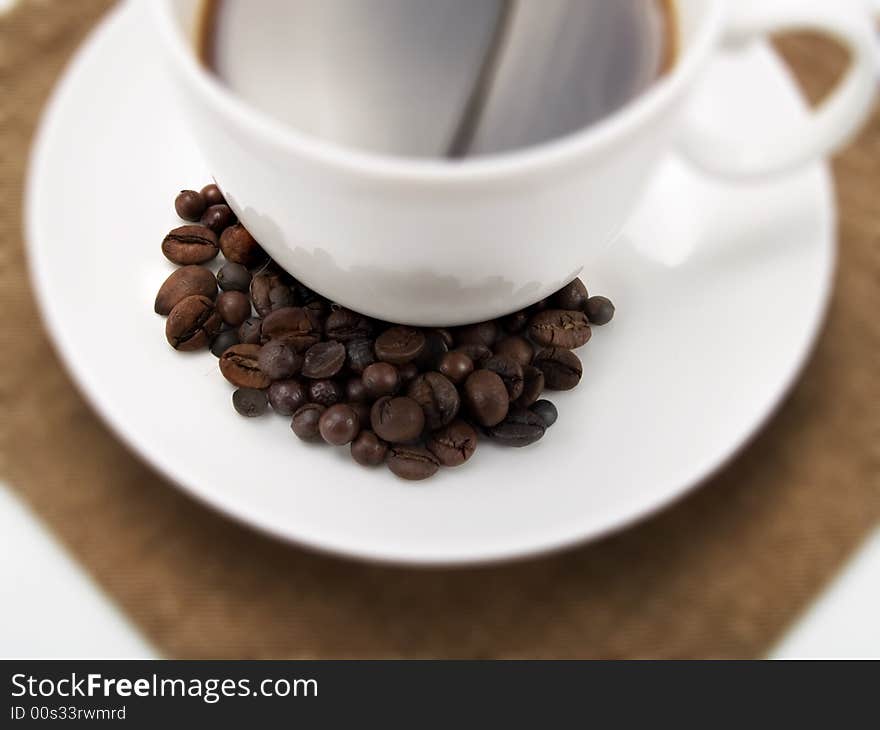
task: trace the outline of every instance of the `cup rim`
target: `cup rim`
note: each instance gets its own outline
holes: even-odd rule
[[[252,131],[265,142],[280,150],[341,172],[389,182],[422,183],[459,183],[531,175],[592,153],[626,136],[675,98],[680,88],[697,75],[721,34],[725,17],[723,0],[715,0],[692,41],[679,55],[672,69],[638,97],[607,117],[580,130],[561,137],[507,152],[462,159],[404,157],[358,149],[325,140],[287,125],[248,103],[225,86],[199,63],[172,16],[172,0],[146,1],[164,44],[187,81],[213,109],[214,113],[229,117],[241,128]]]

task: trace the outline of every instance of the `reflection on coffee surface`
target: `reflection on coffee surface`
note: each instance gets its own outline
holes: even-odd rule
[[[197,45],[201,60],[235,93],[256,108],[295,129],[334,143],[369,151],[404,156],[432,157],[485,155],[533,145],[573,133],[617,111],[648,88],[675,61],[676,29],[674,0],[547,0],[540,2],[514,0],[204,0]]]

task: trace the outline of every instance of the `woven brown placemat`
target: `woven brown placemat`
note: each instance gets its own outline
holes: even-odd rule
[[[760,657],[880,518],[878,389],[880,233],[880,116],[875,116],[859,143],[836,161],[841,211],[841,257],[833,306],[816,354],[785,406],[735,463],[689,498],[645,523],[594,545],[514,565],[455,571],[422,571],[362,565],[308,553],[264,538],[199,506],[167,484],[125,450],[78,395],[46,339],[25,274],[20,215],[27,151],[41,108],[65,60],[107,4],[106,0],[29,0],[0,22],[0,86],[3,96],[0,185],[0,296],[2,303],[0,475],[17,490],[148,637],[168,656],[246,658],[293,657]],[[809,39],[795,39],[784,46],[814,95],[826,87],[842,60],[838,51]]]

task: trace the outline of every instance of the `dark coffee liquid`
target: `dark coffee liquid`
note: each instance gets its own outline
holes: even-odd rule
[[[581,130],[622,108],[674,65],[677,48],[677,26],[674,0],[513,0],[369,0],[204,0],[197,42],[200,61],[250,104],[296,129],[345,146],[400,156],[438,157],[492,154],[537,144]]]

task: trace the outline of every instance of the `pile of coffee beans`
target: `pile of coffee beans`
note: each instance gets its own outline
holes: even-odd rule
[[[565,391],[576,387],[582,376],[582,362],[573,351],[589,342],[592,326],[609,323],[615,310],[608,298],[589,295],[580,278],[531,307],[496,320],[449,328],[418,328],[377,321],[325,299],[289,275],[271,260],[228,207],[219,188],[211,183],[199,191],[182,190],[175,200],[175,211],[188,223],[171,230],[162,242],[162,253],[179,267],[162,284],[155,301],[155,312],[166,316],[166,338],[173,348],[184,352],[208,348],[219,360],[220,373],[234,386],[232,405],[241,416],[258,417],[270,410],[291,419],[291,429],[299,439],[349,447],[353,460],[366,467],[384,464],[402,479],[419,480],[432,476],[442,466],[457,467],[471,458],[481,438],[520,448],[538,441],[557,420],[556,406],[541,397],[545,390]],[[206,265],[221,253],[225,261],[215,275]]]

